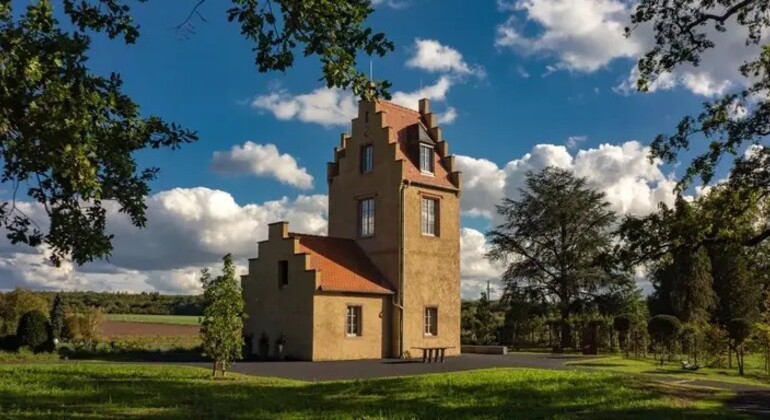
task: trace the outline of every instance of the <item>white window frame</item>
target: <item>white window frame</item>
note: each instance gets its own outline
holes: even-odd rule
[[[430,197],[421,197],[421,229],[422,235],[429,236],[439,236],[439,218],[440,212],[439,208],[440,202],[438,199]]]
[[[424,336],[438,336],[438,306],[426,306],[424,312]]]
[[[358,337],[362,336],[362,306],[358,305],[347,305],[346,316],[346,327],[345,332],[347,337]]]
[[[374,197],[359,200],[359,207],[358,211],[359,215],[359,231],[361,237],[372,237],[375,233],[375,201]]]
[[[434,174],[434,149],[431,145],[420,144],[419,155],[419,161],[420,171],[425,174]]]

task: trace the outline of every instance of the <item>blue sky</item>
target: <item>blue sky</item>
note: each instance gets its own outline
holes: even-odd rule
[[[644,27],[630,40],[621,36],[631,5],[617,0],[536,0],[467,2],[456,0],[379,0],[369,22],[375,30],[385,32],[397,47],[390,55],[371,59],[375,77],[391,80],[396,98],[417,98],[421,89],[430,97],[432,110],[455,117],[443,124],[443,132],[464,171],[463,292],[472,296],[487,279],[495,279],[499,269],[481,260],[486,245],[482,234],[493,222],[491,207],[504,195],[513,195],[525,171],[550,164],[572,168],[605,192],[619,213],[643,214],[672,199],[670,191],[676,168],[647,162],[645,146],[660,132],[670,132],[681,116],[697,112],[705,99],[742,84],[731,65],[746,52],[735,52],[736,41],[727,37],[699,68],[684,69],[660,81],[649,94],[638,94],[627,89],[636,58],[651,44]],[[45,252],[8,249],[0,269],[11,273],[0,287],[125,289],[176,292],[195,291],[197,268],[217,263],[215,256],[230,247],[242,261],[256,253],[252,244],[262,237],[267,217],[285,217],[307,231],[324,231],[325,170],[345,125],[350,93],[323,89],[319,61],[300,57],[287,73],[257,73],[250,45],[225,18],[226,2],[207,1],[200,10],[206,22],[194,18],[194,33],[184,35],[172,28],[187,15],[183,2],[157,1],[135,7],[135,20],[141,24],[141,36],[133,46],[95,36],[90,56],[90,68],[99,73],[120,72],[127,92],[147,115],[153,114],[197,131],[201,140],[178,151],[149,151],[138,156],[142,165],[163,168],[152,187],[150,232],[134,233],[117,216],[112,225],[117,233],[114,260],[82,268],[70,267],[70,272],[52,271],[37,261]],[[159,251],[160,263],[133,251],[144,246],[177,249],[186,256]],[[369,70],[369,57],[360,56],[359,69]],[[237,227],[225,227],[229,220],[239,219]]]

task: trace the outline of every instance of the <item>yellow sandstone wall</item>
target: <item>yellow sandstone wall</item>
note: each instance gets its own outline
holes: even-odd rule
[[[254,353],[259,353],[259,340],[263,331],[269,336],[271,356],[275,350],[274,340],[284,332],[288,338],[283,351],[286,358],[311,360],[313,352],[313,299],[316,287],[316,272],[306,270],[306,258],[304,254],[295,255],[296,248],[295,239],[287,238],[288,224],[283,222],[269,225],[269,237],[267,241],[259,242],[259,258],[249,259],[249,274],[242,277],[243,295],[248,316],[244,326],[244,332],[252,335]],[[279,260],[288,260],[288,269],[289,285],[279,288],[277,268]]]
[[[407,188],[405,195],[405,258],[404,299],[404,350],[410,352],[414,358],[422,353],[412,348],[424,346],[449,346],[455,348],[447,350],[446,355],[455,355],[460,353],[460,285],[459,198],[456,193],[427,189],[413,185]],[[439,200],[439,235],[435,237],[422,235],[420,222],[421,214],[421,199],[424,195]],[[438,336],[424,336],[424,310],[426,306],[434,306],[438,308]]]
[[[375,359],[389,357],[390,347],[389,327],[390,319],[390,296],[367,295],[361,294],[331,294],[324,293],[315,295],[313,308],[314,312],[314,328],[313,361],[332,360]],[[348,305],[362,306],[362,335],[357,337],[347,337],[346,332],[346,313]]]

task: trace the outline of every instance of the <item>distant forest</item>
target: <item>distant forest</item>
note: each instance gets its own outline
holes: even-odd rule
[[[74,311],[80,312],[89,307],[96,307],[101,309],[106,313],[172,315],[202,315],[202,295],[165,295],[154,292],[131,293],[119,292],[99,292],[87,291],[65,292],[31,291],[35,295],[42,296],[51,303],[56,295],[60,294],[65,305]]]

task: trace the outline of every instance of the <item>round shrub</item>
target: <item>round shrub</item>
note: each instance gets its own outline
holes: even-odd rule
[[[657,315],[652,317],[648,323],[648,331],[653,340],[662,344],[668,344],[678,335],[681,330],[681,322],[676,317],[668,315]]]
[[[48,320],[45,314],[39,311],[31,311],[24,314],[21,318],[18,325],[17,334],[18,345],[27,347],[35,351],[46,350],[46,344],[51,340]]]
[[[617,331],[621,333],[627,333],[630,329],[631,323],[631,319],[627,316],[622,315],[614,318],[613,323],[613,328]]]

